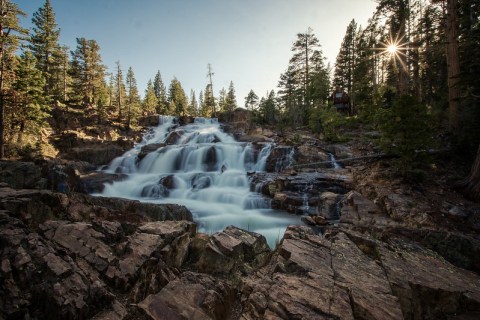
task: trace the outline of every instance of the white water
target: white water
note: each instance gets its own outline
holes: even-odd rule
[[[130,176],[127,180],[106,185],[102,196],[129,198],[154,203],[175,203],[184,205],[192,211],[195,220],[199,226],[199,231],[211,233],[222,230],[229,225],[234,225],[243,229],[263,234],[272,248],[282,237],[288,224],[300,224],[299,217],[270,209],[270,200],[257,193],[249,191],[250,183],[247,177],[247,171],[263,171],[273,145],[267,143],[257,153],[251,144],[236,142],[233,138],[222,131],[216,119],[208,119],[196,118],[194,123],[179,128],[174,117],[161,117],[160,125],[147,134],[140,143],[121,157],[114,159],[106,170],[108,172],[121,172]],[[169,138],[169,134],[179,136],[175,144],[164,146],[149,154],[139,162],[137,157],[142,147],[148,144],[163,143]]]

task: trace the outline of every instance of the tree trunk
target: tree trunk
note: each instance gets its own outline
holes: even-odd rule
[[[456,187],[461,190],[465,196],[475,201],[480,202],[480,144],[477,153],[476,158],[472,166],[469,176],[462,181]]]
[[[459,81],[460,68],[459,61],[457,37],[457,0],[447,0],[447,19],[446,23],[447,27],[447,58],[449,102],[449,131],[455,134],[459,127],[459,122],[458,118],[459,110],[458,111],[460,93],[460,89],[458,85]]]

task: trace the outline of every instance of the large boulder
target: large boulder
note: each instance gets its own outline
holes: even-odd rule
[[[265,264],[271,251],[264,236],[256,233],[243,230],[233,226],[229,226],[222,231],[214,234],[207,239],[201,238],[194,243],[196,243],[192,248],[192,255],[196,261],[190,261],[199,272],[207,273],[211,274],[232,275],[238,272],[249,273]]]
[[[0,160],[0,182],[6,183],[13,188],[20,189],[24,189],[47,188],[47,180],[43,176],[42,172],[42,168],[31,162],[8,161]]]
[[[160,292],[151,295],[137,305],[137,312],[131,316],[146,319],[193,319],[206,320],[215,319],[220,320],[229,318],[235,298],[235,291],[230,283],[212,277],[207,275],[190,272],[185,272],[181,278],[170,282]]]
[[[377,240],[369,235],[350,231],[330,230],[324,237],[316,235],[312,230],[306,227],[289,227],[277,252],[265,270],[271,270],[268,277],[257,275],[251,276],[244,281],[243,294],[246,298],[243,303],[244,319],[275,318],[289,319],[294,318],[311,319],[322,318],[355,319],[424,319],[444,318],[449,316],[469,319],[479,315],[480,307],[480,277],[476,274],[460,269],[450,264],[431,251],[408,241],[390,241],[388,245]]]

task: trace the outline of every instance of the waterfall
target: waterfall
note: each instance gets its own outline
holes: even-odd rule
[[[231,136],[222,131],[217,119],[196,118],[194,122],[180,127],[174,117],[161,117],[159,125],[149,131],[135,147],[120,157],[113,160],[105,171],[110,172],[120,172],[128,175],[128,179],[105,185],[105,189],[99,196],[120,197],[155,203],[175,203],[184,205],[190,209],[199,227],[199,231],[209,233],[223,230],[226,226],[231,225],[263,234],[272,247],[280,238],[288,225],[300,223],[298,217],[270,209],[270,200],[259,193],[250,191],[250,183],[246,172],[257,171],[264,171],[266,163],[272,149],[272,144],[257,146],[247,143],[238,142]],[[152,151],[140,160],[138,156],[142,149],[147,147]]]
[[[329,153],[329,156],[331,164],[334,169],[341,169],[342,167],[336,160],[335,156],[333,155],[335,154]]]

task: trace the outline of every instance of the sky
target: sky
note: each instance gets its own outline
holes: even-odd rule
[[[51,0],[60,32],[60,44],[69,46],[73,50],[76,46],[76,38],[83,37],[96,40],[100,46],[103,62],[111,72],[115,69],[115,62],[119,60],[124,73],[132,66],[142,96],[147,83],[160,70],[163,81],[167,87],[174,76],[179,80],[188,97],[192,88],[197,94],[207,86],[207,64],[211,64],[213,72],[213,86],[216,96],[221,88],[228,89],[229,83],[233,81],[239,106],[243,106],[246,95],[252,89],[261,97],[271,90],[276,90],[280,74],[284,72],[292,55],[291,48],[297,34],[306,32],[309,26],[319,40],[326,62],[333,66],[348,24],[353,19],[362,26],[366,26],[368,20],[373,14],[377,3],[372,0],[175,0]],[[30,28],[33,13],[44,4],[45,0],[12,0],[28,15],[21,20],[24,27]]]

